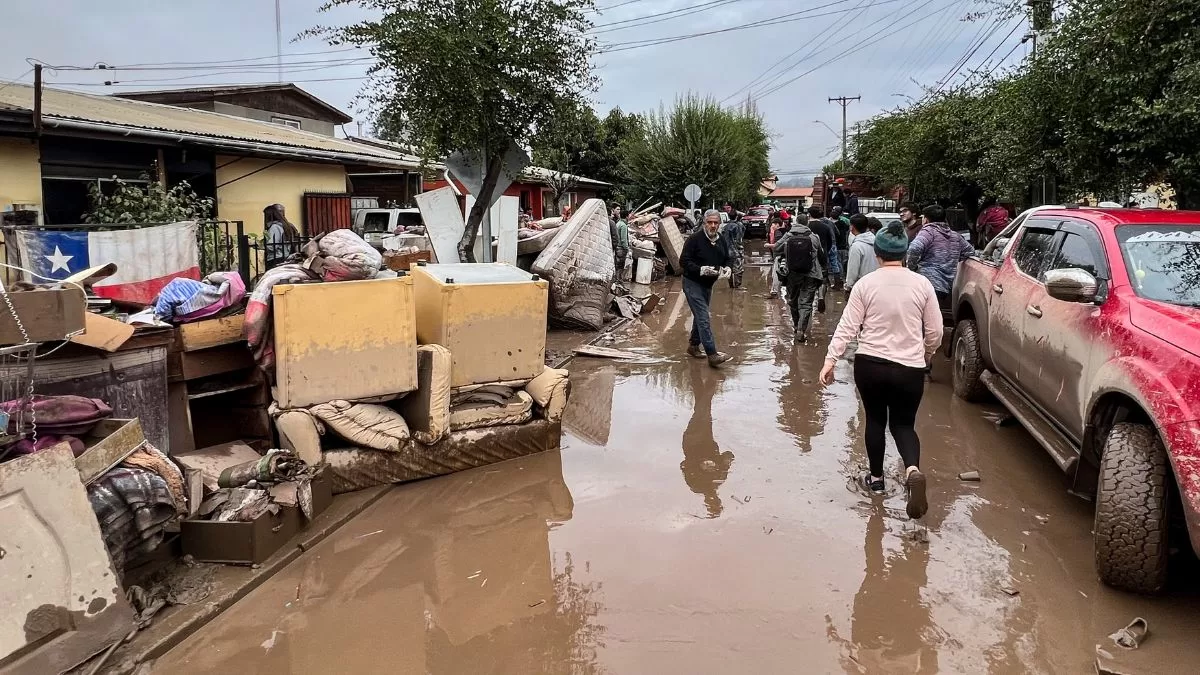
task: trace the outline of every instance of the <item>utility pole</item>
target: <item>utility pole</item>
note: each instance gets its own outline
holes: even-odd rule
[[[277,52],[277,82],[282,84],[283,80],[282,47],[281,14],[281,0],[275,0],[275,18],[276,30]]]
[[[34,64],[34,90],[33,113],[33,124],[35,136],[40,138],[42,131],[42,101],[43,95],[43,67],[41,63]]]
[[[836,102],[840,104],[842,108],[842,150],[841,154],[842,166],[842,170],[846,171],[848,167],[847,146],[847,107],[852,101],[861,101],[861,96],[849,97],[841,96],[843,97],[832,97],[827,100],[830,102]]]

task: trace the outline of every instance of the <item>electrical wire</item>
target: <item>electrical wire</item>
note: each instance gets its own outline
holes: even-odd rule
[[[25,77],[34,72],[33,67],[24,73],[20,75],[16,78],[11,80],[5,81],[0,85],[0,91],[2,91],[9,86],[19,83]]]
[[[953,78],[957,75],[970,59],[987,40],[984,40],[946,76],[938,82],[937,86],[930,94],[934,94],[941,92],[944,87],[951,82]],[[993,55],[997,52],[999,48],[1011,38],[1021,26],[1024,21],[1018,21],[1012,28],[1008,34],[999,42],[993,50],[981,63],[985,63]]]
[[[798,60],[802,62],[813,55],[836,34],[830,25],[823,33],[821,38],[815,45],[811,43],[805,43],[793,51],[778,60],[756,77],[722,100],[722,104],[736,97],[743,92],[751,89],[781,64],[790,59],[804,49],[809,48],[808,52]],[[858,9],[865,0],[859,0],[851,10]]]
[[[31,64],[38,64],[48,69],[55,70],[85,70],[130,69],[157,66],[206,66],[237,65],[249,61],[273,60],[278,58],[277,54],[237,59],[224,59],[208,61],[177,61],[140,63],[111,65],[103,63],[98,63],[92,66],[56,65],[46,63],[37,59],[26,59]],[[361,50],[361,47],[355,46],[340,49],[305,52],[301,52],[285,55],[289,57],[298,56],[326,55]],[[269,64],[265,64],[273,67],[277,64],[273,61]]]
[[[842,14],[851,10],[846,9],[817,14],[809,14],[811,12],[851,1],[849,0],[836,0],[834,2],[821,6],[767,18],[745,24],[707,31],[683,35],[632,41],[620,43],[611,43],[600,48],[598,53],[614,53],[696,38],[771,25],[777,25],[837,14]],[[870,6],[876,6],[890,4],[905,0],[878,0]]]
[[[588,32],[594,34],[599,34],[654,24],[709,10],[721,6],[744,0],[710,0],[700,4],[637,17],[600,24],[593,25]],[[648,19],[656,19],[652,21],[645,21]]]
[[[897,69],[885,88],[891,92],[896,85],[895,80],[903,80],[906,71],[916,73],[923,73],[932,65],[938,63],[938,59],[955,43],[966,28],[966,22],[960,21],[939,21],[935,23],[928,36],[919,44],[926,45],[937,45],[935,48],[924,50],[916,54],[910,54],[904,65]],[[956,14],[964,11],[972,0],[968,0],[951,10]],[[978,34],[967,45],[973,44]]]
[[[910,28],[914,25],[954,4],[958,0],[952,0],[952,2],[930,13],[902,26],[888,26],[863,39],[857,47],[845,51],[800,74],[774,86],[753,98],[753,102],[757,102],[775,92],[825,66],[840,60],[871,45],[869,40],[882,34],[886,31],[891,30],[899,32]],[[909,15],[930,4],[933,0],[925,0],[917,9],[910,11]]]

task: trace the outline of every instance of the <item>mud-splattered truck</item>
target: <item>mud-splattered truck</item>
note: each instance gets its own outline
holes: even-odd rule
[[[1184,536],[1200,554],[1200,212],[1041,207],[1021,214],[976,257],[961,264],[952,297],[955,326],[951,340],[954,391],[960,398],[975,402],[994,395],[1046,450],[1067,476],[1072,492],[1095,500],[1094,543],[1096,569],[1105,583],[1134,592],[1153,593],[1165,586],[1171,548],[1184,548]]]

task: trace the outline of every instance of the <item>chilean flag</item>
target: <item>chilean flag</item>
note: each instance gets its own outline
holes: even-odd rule
[[[14,232],[22,266],[42,277],[27,280],[36,282],[52,279],[63,279],[89,268],[110,263],[117,264],[117,273],[94,283],[93,290],[97,296],[143,304],[150,304],[166,284],[176,277],[200,279],[196,222],[181,222],[167,225],[105,231],[87,230],[18,230]]]

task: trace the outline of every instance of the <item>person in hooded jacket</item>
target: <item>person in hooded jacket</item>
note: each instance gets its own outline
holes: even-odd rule
[[[974,254],[974,247],[945,222],[945,208],[933,203],[922,211],[922,227],[909,246],[907,257],[907,266],[928,279],[932,284],[942,311],[948,312],[950,304],[950,296],[960,262],[969,258]]]
[[[802,344],[807,341],[815,299],[825,280],[825,260],[820,237],[806,225],[798,222],[775,244],[774,253],[776,258],[780,258],[787,269],[786,285],[787,300],[794,326],[794,344]],[[806,245],[792,246],[793,239]],[[808,256],[804,260],[795,259],[798,255]]]
[[[851,238],[849,248],[848,261],[845,276],[845,289],[848,294],[857,281],[867,274],[877,269],[879,265],[874,250],[875,233],[871,229],[868,218],[861,214],[856,214],[850,217]]]

